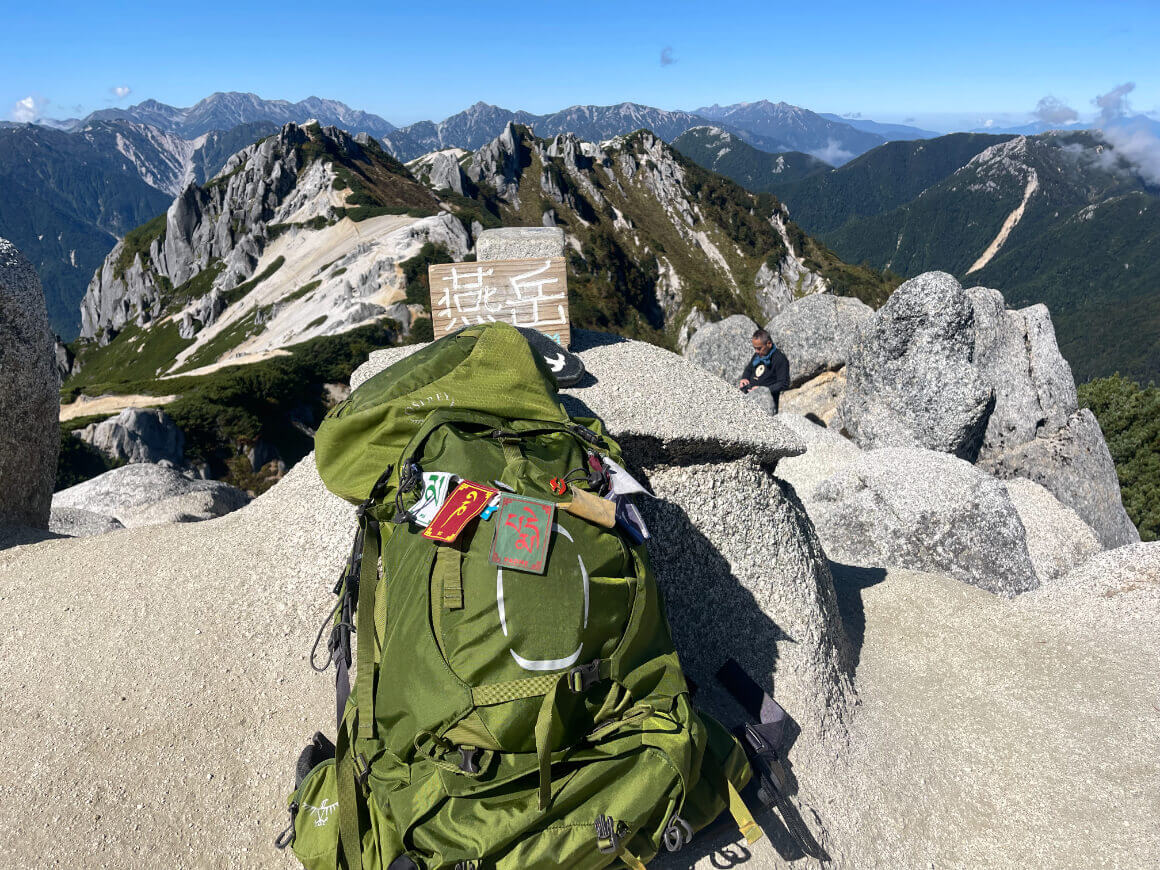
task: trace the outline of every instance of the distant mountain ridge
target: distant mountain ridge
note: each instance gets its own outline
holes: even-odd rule
[[[355,134],[363,132],[376,137],[387,135],[396,129],[394,125],[379,116],[352,108],[338,101],[313,97],[294,103],[284,100],[265,100],[252,93],[218,92],[187,108],[176,108],[151,99],[124,109],[115,108],[96,111],[75,125],[73,130],[95,121],[110,120],[129,120],[151,125],[165,132],[174,133],[186,139],[192,139],[214,130],[229,130],[239,125],[260,122],[272,123],[279,127],[288,122],[302,122],[316,120],[325,125],[333,125]]]
[[[769,153],[755,148],[739,136],[714,125],[689,129],[671,143],[674,148],[702,167],[725,176],[748,190],[758,193],[772,193],[777,188],[815,173],[826,172],[832,169],[830,165],[807,154],[795,151],[776,153]]]
[[[697,109],[696,114],[720,124],[762,135],[774,137],[786,145],[784,149],[802,151],[833,165],[838,165],[887,141],[883,136],[857,129],[845,121],[832,121],[806,109],[783,102],[773,103],[767,100],[722,106],[716,105]]]

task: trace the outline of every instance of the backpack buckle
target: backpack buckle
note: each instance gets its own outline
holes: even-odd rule
[[[567,682],[569,688],[575,693],[583,693],[600,679],[600,658],[589,663],[571,668],[568,673]]]
[[[628,827],[622,822],[618,823],[610,817],[602,814],[597,817],[594,824],[598,851],[603,854],[615,854],[619,852],[622,838],[628,833]]]
[[[475,756],[481,751],[478,748],[469,746],[460,746],[458,748],[460,755],[459,767],[462,772],[469,774],[477,774],[481,771]]]

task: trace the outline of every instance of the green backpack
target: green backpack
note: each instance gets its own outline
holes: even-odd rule
[[[316,436],[316,465],[328,489],[359,506],[355,546],[338,585],[329,645],[338,673],[338,737],[334,747],[319,733],[299,761],[298,786],[289,799],[291,822],[278,844],[291,846],[307,870],[342,867],[369,870],[642,866],[664,846],[675,851],[728,807],[751,843],[762,835],[738,794],[752,775],[741,746],[721,725],[693,709],[644,546],[608,525],[609,502],[600,496],[602,470],[622,461],[620,448],[597,419],[570,418],[557,399],[554,377],[516,329],[502,323],[464,329],[417,352],[369,379],[327,415]],[[453,540],[432,539],[457,523],[448,505],[469,499],[470,483],[493,508],[468,522]],[[451,472],[461,480],[462,498],[433,493],[445,479],[434,472]],[[444,505],[425,528],[416,521],[424,503]],[[352,691],[346,674],[353,658],[357,672]]]

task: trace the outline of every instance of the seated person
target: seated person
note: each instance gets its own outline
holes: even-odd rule
[[[773,395],[775,414],[778,409],[780,392],[789,387],[788,359],[774,344],[768,332],[759,328],[753,335],[751,340],[754,356],[744,369],[738,385],[744,394],[756,387],[767,387]]]

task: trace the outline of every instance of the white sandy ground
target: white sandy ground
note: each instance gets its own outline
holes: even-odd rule
[[[117,395],[108,394],[96,397],[79,396],[73,403],[61,405],[59,420],[65,421],[81,417],[99,414],[115,414],[124,409],[132,407],[137,408],[160,406],[176,400],[177,395],[157,396],[134,394]]]
[[[286,818],[284,803],[299,748],[316,728],[333,733],[332,676],[313,674],[305,661],[317,627],[331,603],[330,588],[349,543],[353,511],[323,490],[308,458],[270,493],[233,515],[200,524],[125,530],[90,539],[62,539],[0,550],[0,731],[10,765],[0,792],[0,867],[292,867],[295,863],[270,845]],[[863,634],[856,680],[861,697],[847,757],[834,759],[832,769],[797,770],[807,798],[845,849],[835,866],[897,868],[1154,867],[1160,854],[1160,658],[1155,621],[1127,630],[1074,618],[1077,602],[1048,596],[1010,602],[946,578],[898,571],[863,589],[868,574],[848,573],[840,583],[844,614],[855,638]],[[703,838],[662,867],[724,866],[728,835]],[[767,840],[756,847],[746,867],[783,867]],[[1079,602],[1086,608],[1112,606],[1104,599]]]
[[[1011,232],[1020,221],[1031,197],[1038,187],[1038,180],[1037,173],[1032,169],[1030,173],[1021,202],[1006,218],[996,237],[967,271],[966,274],[970,274],[981,269],[988,264],[1005,243]]]

